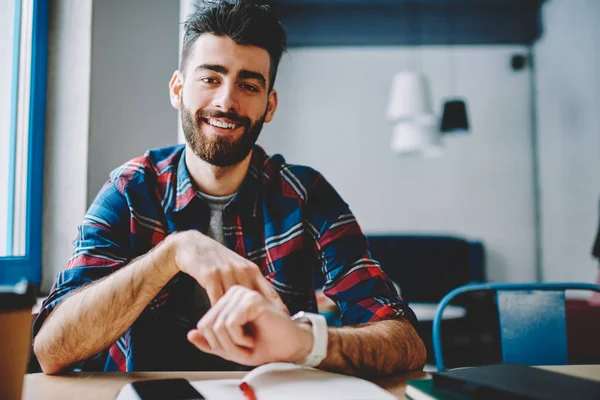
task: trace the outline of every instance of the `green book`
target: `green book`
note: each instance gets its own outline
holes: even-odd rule
[[[432,379],[423,379],[419,380],[411,380],[407,381],[407,385],[405,391],[407,397],[412,400],[466,400],[470,398],[461,395],[442,390],[438,388],[434,388]]]

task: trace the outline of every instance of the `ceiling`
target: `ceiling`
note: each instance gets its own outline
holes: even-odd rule
[[[457,45],[532,44],[541,36],[542,30],[540,15],[540,10],[543,0],[327,0],[272,0],[268,2],[276,11],[288,35],[288,46],[293,47],[318,46],[369,46],[402,45]]]

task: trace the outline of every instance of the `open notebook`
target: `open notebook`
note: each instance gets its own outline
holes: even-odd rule
[[[258,400],[285,399],[328,399],[363,400],[367,399],[376,400],[393,400],[395,396],[376,385],[366,380],[307,367],[303,367],[287,363],[270,363],[256,368],[249,372],[241,381],[236,379],[191,382],[193,386],[208,400],[233,399],[246,400],[239,386],[242,380],[251,386]]]
[[[348,400],[394,400],[395,396],[376,385],[366,380],[307,367],[302,367],[287,363],[270,363],[256,368],[249,372],[242,380],[236,379],[194,381],[190,384],[207,400],[247,400],[240,388],[241,382],[246,382],[253,390],[257,400],[303,399]],[[123,388],[117,399],[119,400],[144,398],[132,394],[130,383]]]

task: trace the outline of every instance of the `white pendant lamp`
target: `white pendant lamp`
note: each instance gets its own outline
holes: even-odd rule
[[[395,154],[402,155],[414,155],[423,156],[429,158],[441,155],[441,139],[436,123],[424,124],[419,124],[411,122],[400,121],[395,124],[390,144],[391,149]]]
[[[391,95],[386,116],[392,121],[403,120],[412,120],[433,117],[433,112],[428,81],[424,75],[418,72],[408,71],[396,73],[393,80]]]
[[[436,153],[431,149],[440,148],[440,137],[437,127],[437,120],[433,112],[429,86],[427,78],[419,72],[408,71],[395,74],[393,81],[391,93],[387,111],[387,118],[395,124],[390,147],[395,154],[415,154]]]

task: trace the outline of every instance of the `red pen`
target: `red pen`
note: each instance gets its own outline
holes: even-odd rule
[[[251,386],[245,382],[242,382],[239,386],[247,400],[257,400],[256,396]]]

